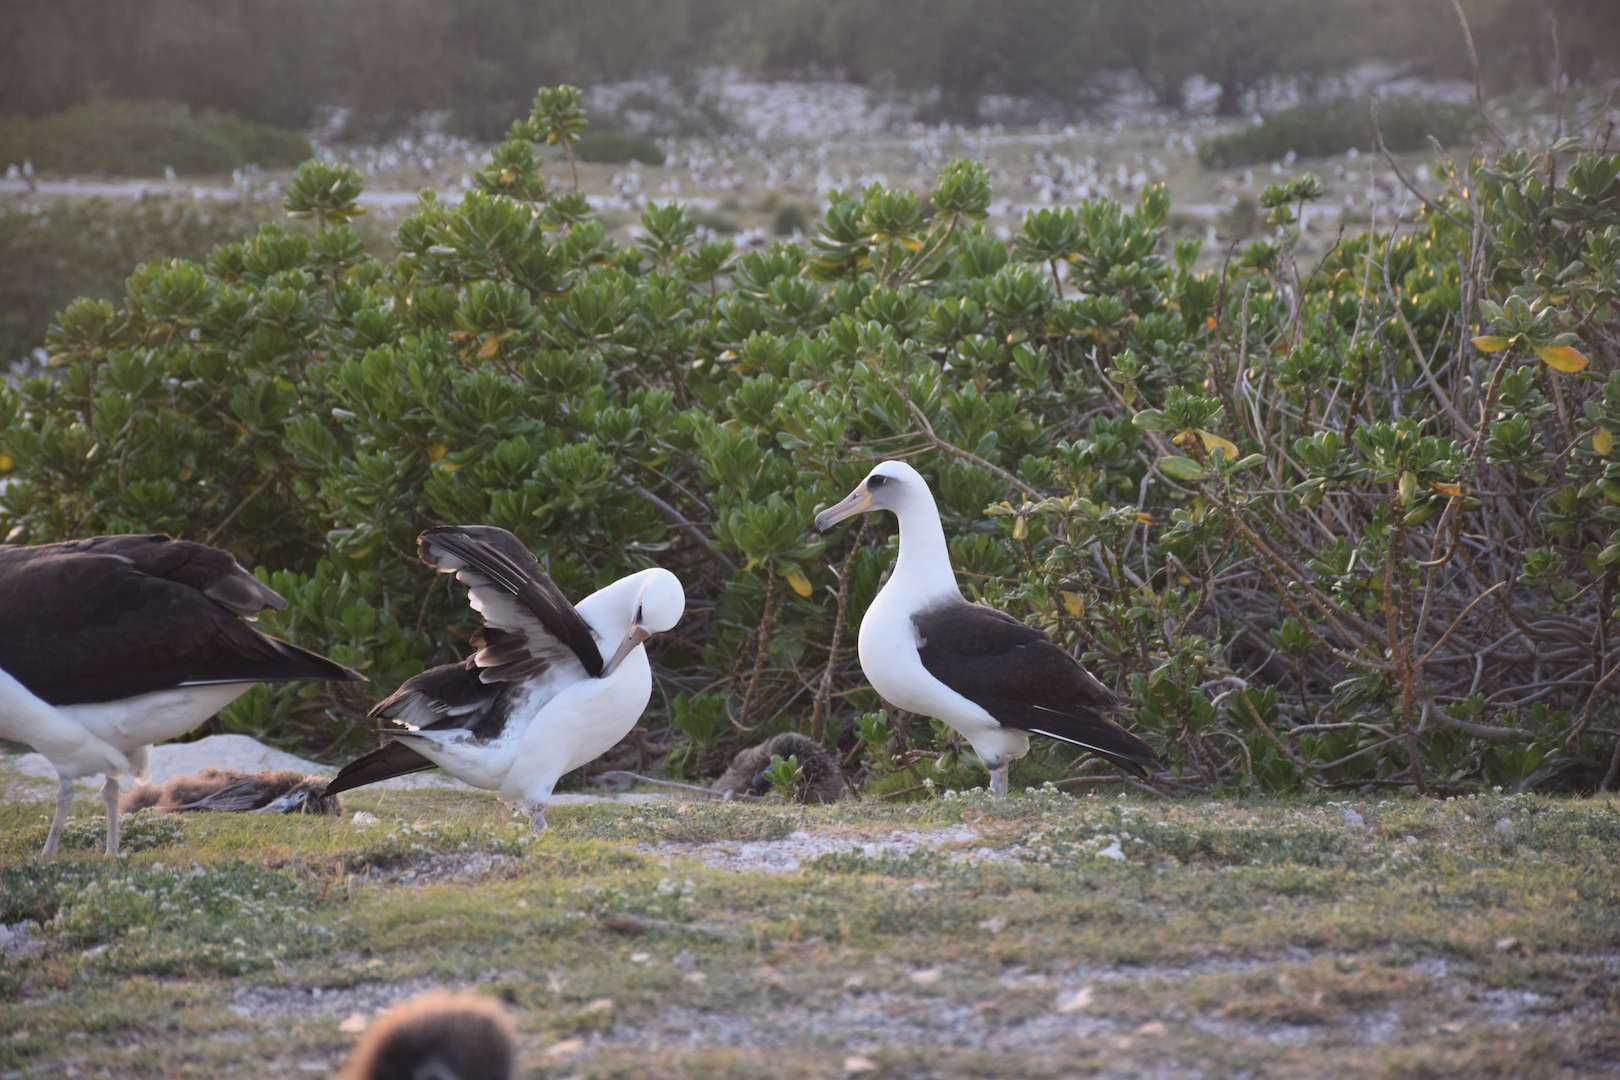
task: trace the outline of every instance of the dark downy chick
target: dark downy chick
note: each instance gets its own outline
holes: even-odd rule
[[[796,757],[803,774],[797,798],[806,803],[833,802],[844,792],[844,780],[836,761],[820,744],[802,735],[785,733],[773,737],[765,743],[739,752],[726,773],[713,783],[712,790],[737,794],[767,794],[772,786],[766,772],[774,755],[783,758]]]
[[[327,779],[286,770],[263,771],[254,773],[209,767],[196,774],[172,778],[161,785],[139,784],[123,795],[120,804],[120,814],[127,814],[152,807],[162,812],[199,811],[203,810],[302,813],[342,816],[343,812],[340,796],[326,796]]]
[[[477,995],[436,992],[421,995],[389,1011],[371,1027],[338,1080],[512,1080],[515,1071],[516,1041],[512,1023],[494,1002]]]

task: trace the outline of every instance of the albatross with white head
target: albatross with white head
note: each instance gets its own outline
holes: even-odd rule
[[[436,766],[471,786],[495,791],[530,814],[537,832],[545,827],[544,808],[559,778],[613,748],[637,722],[652,695],[651,667],[642,644],[654,634],[672,629],[684,614],[684,590],[674,574],[657,566],[630,574],[572,606],[532,554],[509,531],[490,526],[449,526],[424,531],[418,542],[420,558],[441,572],[456,574],[485,623],[471,638],[477,651],[464,662],[433,668],[408,680],[370,714],[390,722],[383,730],[394,739],[342,769],[327,788],[328,795]]]
[[[1044,735],[1083,747],[1137,776],[1160,763],[1148,745],[1101,714],[1122,708],[1114,694],[1043,632],[991,607],[966,601],[958,588],[934,498],[921,474],[901,460],[878,464],[845,499],[816,516],[815,525],[821,532],[852,515],[877,510],[891,510],[899,520],[899,554],[892,573],[863,617],[857,640],[862,669],[875,690],[893,706],[943,721],[966,738],[991,774],[991,790],[998,797],[1005,797],[1009,761],[1028,753],[1030,734]]]
[[[128,534],[33,546],[0,545],[0,736],[29,744],[48,759],[61,778],[56,811],[43,854],[55,855],[72,805],[74,779],[102,773],[108,822],[106,852],[117,855],[119,842],[119,775],[147,778],[150,746],[193,730],[257,683],[306,680],[365,681],[360,674],[312,652],[264,634],[246,623],[265,610],[285,610],[287,601],[244,569],[229,552],[162,534]]]

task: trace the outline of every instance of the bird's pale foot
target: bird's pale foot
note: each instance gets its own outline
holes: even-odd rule
[[[72,780],[63,777],[60,784],[55,814],[42,855],[46,857],[54,857],[57,853],[67,818],[70,812],[74,794]]]
[[[1008,792],[1008,776],[1009,764],[1004,762],[1001,766],[990,769],[991,791],[993,798],[1000,799],[1006,799]]]
[[[544,831],[547,826],[545,815],[545,808],[543,804],[535,804],[530,810],[533,832],[537,835]]]
[[[120,833],[120,824],[118,807],[120,794],[118,781],[111,775],[106,777],[101,794],[107,809],[107,828],[106,855],[116,856],[118,852]]]

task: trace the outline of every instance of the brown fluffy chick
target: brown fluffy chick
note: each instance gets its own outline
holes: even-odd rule
[[[796,757],[803,774],[799,787],[798,799],[806,804],[836,801],[844,791],[844,778],[834,759],[820,744],[802,735],[785,733],[773,737],[765,743],[739,752],[726,772],[710,786],[713,791],[761,795],[769,793],[773,787],[766,773],[773,755],[783,758]]]
[[[437,992],[420,995],[386,1013],[370,1028],[338,1080],[511,1080],[515,1073],[516,1041],[512,1024],[496,1004],[483,996]]]
[[[269,770],[253,773],[209,767],[196,774],[175,777],[160,785],[140,783],[122,796],[119,812],[126,814],[150,807],[165,812],[202,810],[301,813],[342,816],[343,810],[340,796],[326,796],[327,779],[286,770]]]

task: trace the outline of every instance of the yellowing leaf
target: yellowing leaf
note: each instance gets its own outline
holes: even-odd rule
[[[1193,459],[1184,457],[1166,457],[1160,459],[1158,463],[1160,470],[1168,477],[1175,480],[1194,480],[1206,478],[1209,474],[1206,467]]]
[[[810,597],[812,590],[811,585],[806,576],[798,568],[787,573],[786,578],[789,584],[800,597]]]
[[[1461,485],[1448,483],[1430,482],[1431,489],[1439,493],[1452,497],[1456,497],[1461,495],[1462,491]]]
[[[0,472],[12,471],[14,465],[14,460],[8,455],[0,453]]]
[[[1136,516],[1136,520],[1140,523],[1150,526],[1156,524],[1154,518],[1149,514],[1140,511]]]
[[[1230,441],[1202,429],[1197,429],[1197,434],[1202,441],[1207,452],[1212,452],[1218,447],[1222,449],[1228,462],[1236,461],[1239,456],[1238,447]]]
[[[180,472],[180,479],[182,482],[186,482],[190,480],[194,474],[194,470],[188,466],[183,466]]]
[[[461,463],[458,463],[446,461],[438,466],[444,473],[452,473],[459,470],[465,466]]]
[[[478,353],[478,357],[482,359],[488,359],[494,356],[498,352],[500,345],[500,341],[498,337],[493,335],[485,341]]]
[[[1060,594],[1070,615],[1077,618],[1083,617],[1084,613],[1083,602],[1077,593],[1063,590]]]
[[[904,246],[909,250],[914,252],[920,250],[923,246],[923,241],[918,238],[908,238],[902,241]]]
[[[1614,436],[1605,429],[1600,427],[1593,430],[1592,437],[1593,449],[1599,454],[1606,457],[1610,454],[1614,446]],[[0,471],[9,467],[9,460],[0,455]]]
[[[1013,532],[1013,538],[1016,540],[1024,540],[1027,536],[1027,521],[1024,516],[1018,515],[1015,520]]]
[[[1574,348],[1566,346],[1549,346],[1545,347],[1534,347],[1534,351],[1543,361],[1556,370],[1567,373],[1576,373],[1586,368],[1589,363],[1588,358]]]
[[[430,463],[438,462],[441,459],[448,453],[448,446],[444,443],[440,443],[429,446],[426,450],[427,457]]]
[[[1483,335],[1472,338],[1472,344],[1482,352],[1496,352],[1508,347],[1511,339],[1507,337],[1496,335]]]

